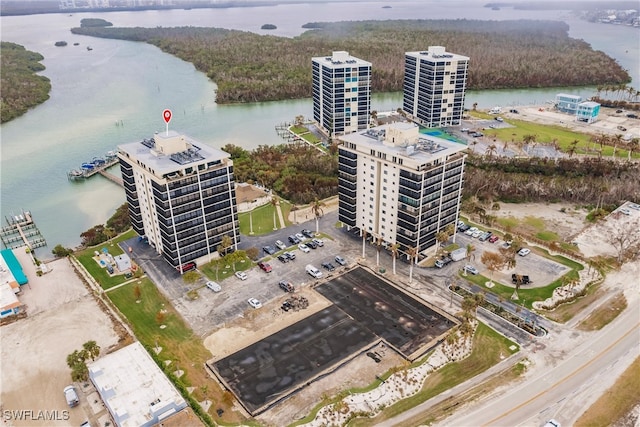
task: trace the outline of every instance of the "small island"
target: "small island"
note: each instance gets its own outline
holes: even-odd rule
[[[103,19],[95,18],[86,18],[81,20],[81,27],[85,28],[98,27],[109,27],[114,25],[110,22]]]
[[[67,44],[67,42],[65,41],[57,41],[56,43],[55,41],[55,46],[61,47],[62,46],[66,46]]]
[[[261,26],[261,29],[266,30],[273,30],[277,29],[277,26],[273,24],[265,24]]]
[[[391,6],[387,5],[386,5],[381,8],[386,9],[388,9],[393,8]]]

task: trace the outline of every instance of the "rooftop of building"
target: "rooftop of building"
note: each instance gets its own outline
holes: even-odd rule
[[[421,134],[418,125],[408,122],[395,122],[382,125],[362,131],[341,136],[340,140],[355,144],[368,154],[372,150],[387,154],[386,161],[391,161],[392,157],[404,159],[410,159],[413,163],[422,164],[430,163],[438,159],[444,158],[468,149],[466,145],[429,135]]]
[[[166,408],[171,401],[178,407],[186,408],[186,402],[178,391],[164,374],[139,342],[134,343],[96,360],[89,365],[90,376],[104,401],[112,413],[119,414],[124,426],[137,426],[142,425],[154,418],[152,412]],[[155,413],[160,418],[164,415]]]
[[[452,60],[469,60],[469,57],[463,55],[447,52],[445,47],[439,46],[429,46],[427,51],[421,51],[405,52],[405,56],[406,55],[412,56],[420,58],[425,58],[439,60],[447,59]]]
[[[230,157],[228,153],[197,141],[185,135],[172,130],[166,132],[156,132],[153,137],[141,141],[118,145],[118,151],[128,157],[135,160],[155,175],[160,177],[186,168],[213,163],[219,163]]]
[[[371,66],[370,62],[366,61],[350,55],[347,51],[334,51],[331,56],[313,57],[311,61],[317,62],[323,65],[336,68],[343,68],[350,65],[353,66]]]
[[[600,106],[600,104],[596,102],[592,101],[585,101],[578,104],[579,107],[588,108],[592,108]]]

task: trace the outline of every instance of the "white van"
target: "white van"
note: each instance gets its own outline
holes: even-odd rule
[[[322,272],[312,265],[308,264],[310,265],[306,265],[305,269],[308,274],[315,278],[319,278],[322,277]]]
[[[64,391],[65,398],[69,407],[74,407],[78,405],[79,403],[79,399],[75,389],[72,385],[68,385],[70,386],[65,387],[63,391]]]

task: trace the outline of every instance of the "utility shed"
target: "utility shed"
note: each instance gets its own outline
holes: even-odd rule
[[[89,365],[89,376],[98,391],[117,426],[126,427],[152,426],[157,424],[187,407],[187,403],[170,381],[164,374],[139,342],[136,342],[115,352],[102,357]]]

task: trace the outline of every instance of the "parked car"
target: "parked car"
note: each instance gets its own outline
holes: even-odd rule
[[[503,122],[505,120],[501,117],[496,117],[495,120],[499,122]]]
[[[335,258],[335,262],[342,266],[348,265],[347,264],[346,260],[342,257],[340,256],[336,256]]]
[[[479,274],[479,271],[473,266],[468,264],[464,266],[464,270],[469,273],[473,275],[475,275]]]
[[[270,255],[272,255],[276,252],[277,252],[276,248],[272,246],[268,245],[266,246],[264,246],[263,249],[264,252]]]
[[[248,301],[249,304],[252,308],[257,309],[262,307],[262,305],[260,301],[258,299],[254,298],[249,298]]]
[[[288,252],[284,252],[283,255],[284,255],[291,260],[295,260],[296,258],[296,254],[290,251],[286,251]]]
[[[275,243],[275,246],[279,249],[281,250],[286,249],[286,244],[283,242],[279,240],[278,239]]]
[[[335,266],[330,262],[323,262],[321,265],[321,266],[329,271],[331,271],[335,270]]]
[[[470,129],[468,128],[463,128],[459,131],[466,133],[469,132]]]
[[[243,271],[237,271],[236,273],[235,271],[235,276],[241,280],[245,281],[248,277],[247,274]]]
[[[621,131],[625,131],[628,129],[624,127],[625,126],[619,125],[618,124],[617,129]]]
[[[219,292],[222,290],[220,285],[218,283],[211,281],[207,281],[206,283],[206,287],[210,289],[214,292]]]
[[[520,275],[513,273],[511,277],[512,277],[512,283],[516,284],[520,279],[520,283],[524,285],[531,283],[530,279],[528,275]]]
[[[179,271],[177,272],[184,273],[193,270],[197,269],[195,268],[197,267],[195,262],[188,262],[177,267],[175,268]]]
[[[511,247],[512,243],[512,242],[510,239],[509,241],[505,241],[502,246],[507,249]]]
[[[311,231],[307,229],[303,229],[301,232],[304,236],[308,238],[312,238],[314,237],[314,233]]]
[[[523,257],[529,254],[530,253],[530,249],[526,248],[523,248],[518,251],[518,255]]]
[[[517,114],[519,113],[517,109],[510,109],[509,112],[512,113]]]
[[[289,242],[292,244],[299,244],[300,242],[300,241],[296,236],[292,235],[288,237]]]
[[[310,275],[315,278],[319,278],[322,277],[322,272],[316,268],[312,265],[311,266],[310,264],[305,267],[306,272]]]
[[[74,385],[70,385],[65,387],[63,391],[65,396],[66,401],[69,406],[70,407],[74,407],[78,405],[79,403],[79,399],[76,391]]]
[[[464,232],[468,231],[471,227],[469,225],[465,224],[463,225],[458,227],[458,229],[460,232]]]
[[[481,230],[477,230],[471,234],[472,239],[473,238],[477,238],[481,236],[484,232]]]
[[[476,227],[471,227],[465,231],[465,234],[470,236],[477,231],[478,231],[478,228]]]
[[[486,231],[488,232],[485,232],[479,236],[479,240],[481,241],[485,241],[491,237],[492,236],[492,232],[490,231]]]
[[[286,292],[294,292],[295,289],[293,285],[289,282],[282,280],[284,281],[280,281],[278,284],[281,289]]]
[[[322,247],[324,246],[324,241],[320,239],[316,238],[312,239],[312,240],[317,246]]]
[[[629,209],[625,208],[620,208],[620,212],[626,215],[631,215],[631,211]]]
[[[309,247],[305,244],[304,243],[300,243],[298,246],[299,249],[305,253],[311,252],[310,251]]]
[[[494,243],[498,241],[499,239],[500,238],[496,235],[493,235],[489,237],[488,242],[490,243]]]
[[[296,233],[295,236],[299,241],[303,241],[307,238],[301,233]]]
[[[281,254],[277,256],[277,259],[283,263],[289,262],[289,257],[284,254]]]
[[[259,268],[268,273],[272,271],[272,268],[270,264],[263,262],[259,262],[258,264]]]
[[[630,113],[625,116],[628,118],[638,118],[638,116],[636,114]]]
[[[315,249],[319,246],[312,240],[309,241],[305,243],[305,244],[312,249]]]

